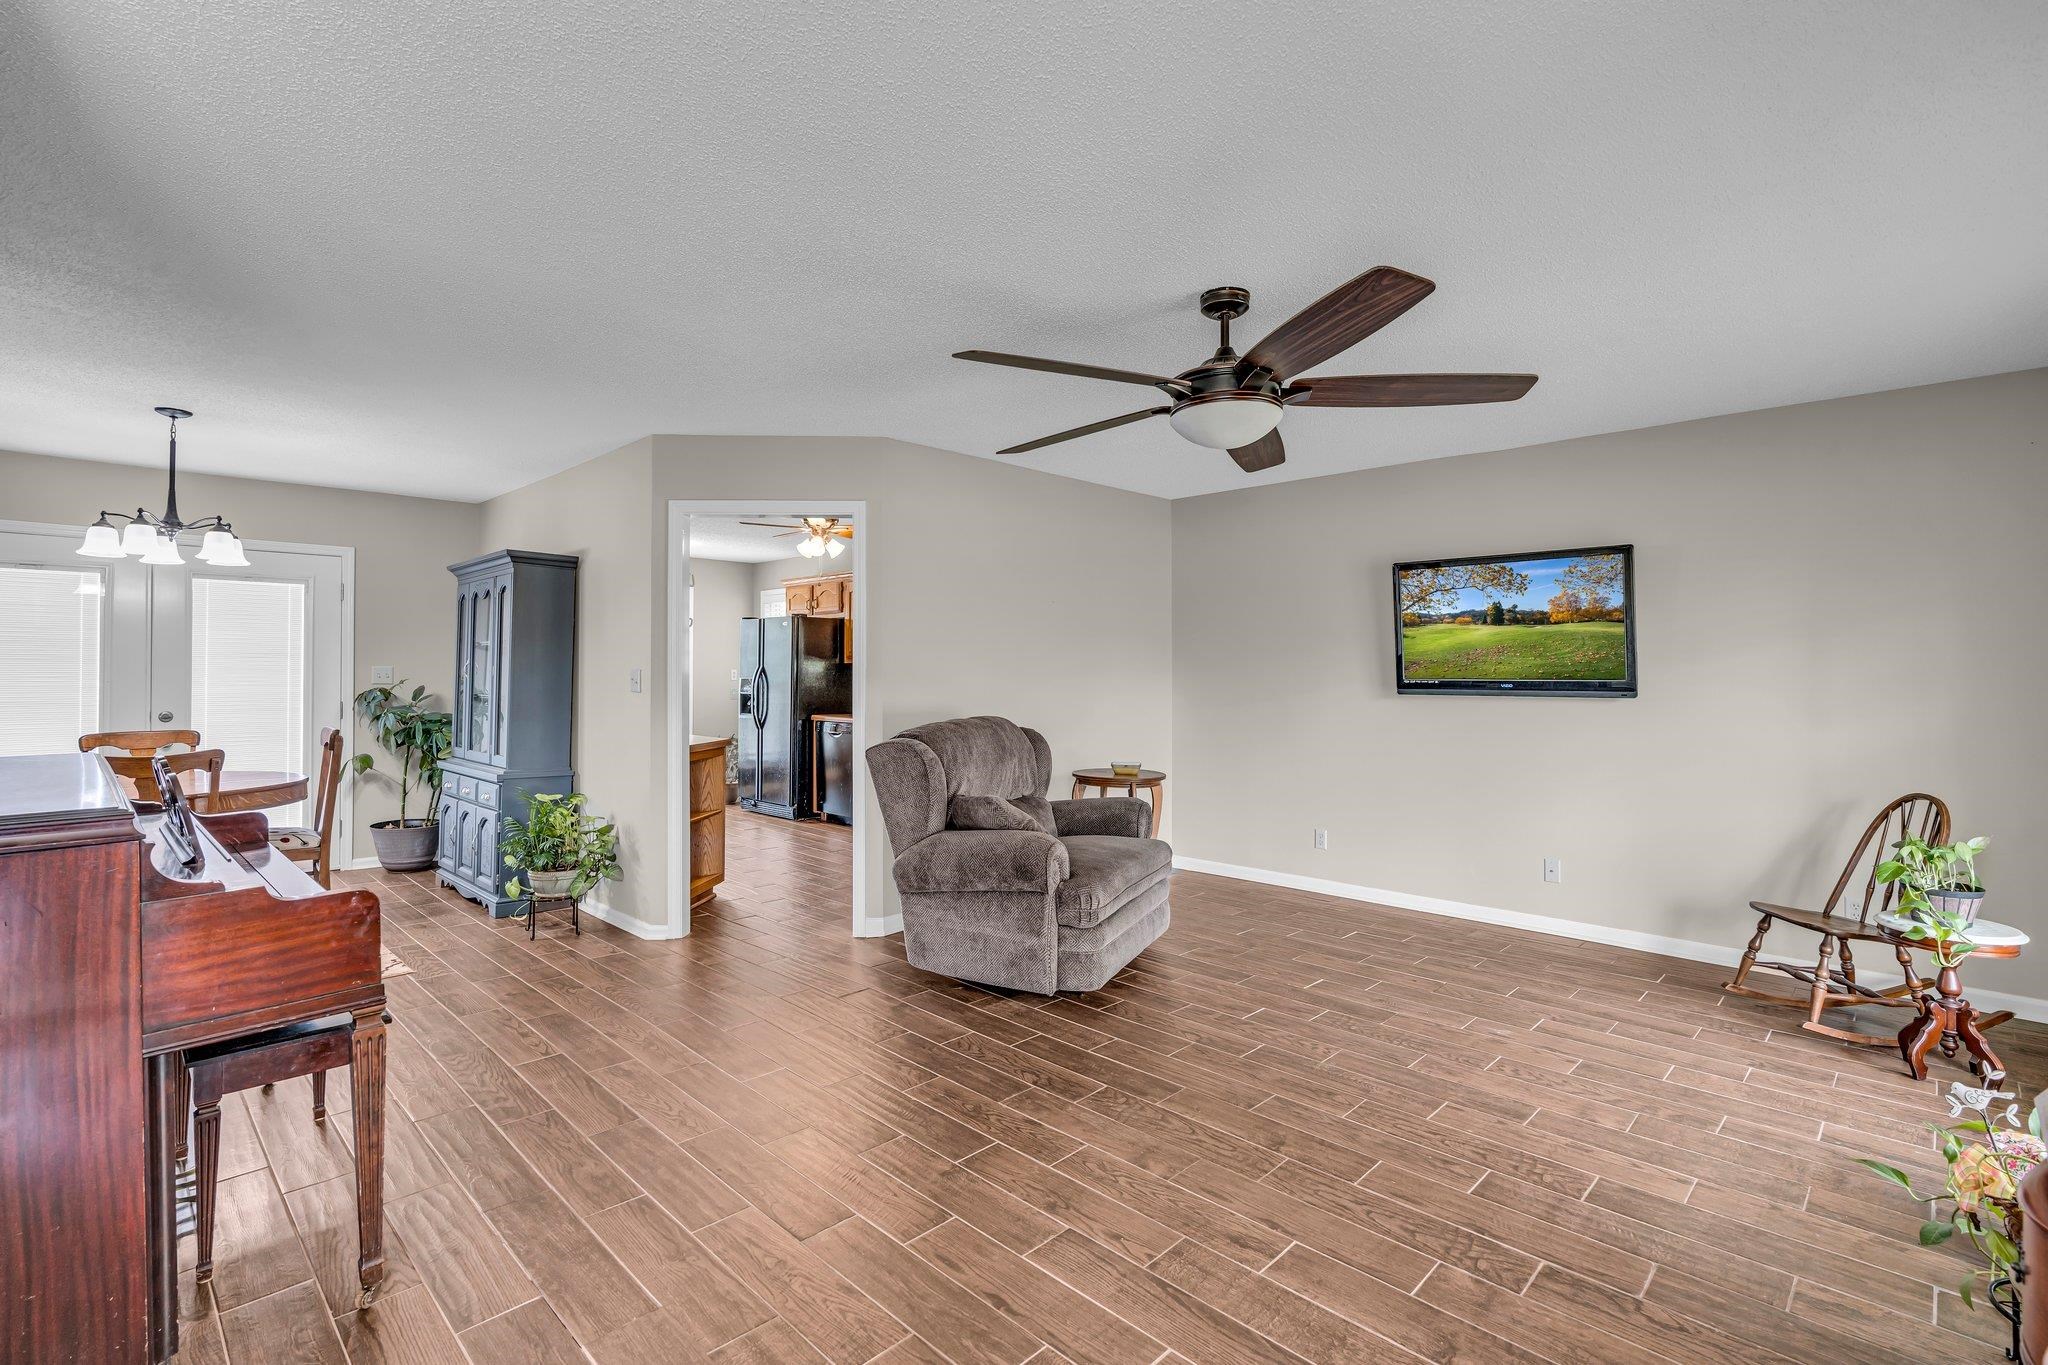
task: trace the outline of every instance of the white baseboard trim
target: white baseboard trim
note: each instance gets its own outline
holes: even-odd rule
[[[856,931],[854,937],[861,938],[884,937],[900,933],[902,929],[902,918],[900,913],[879,919],[869,919],[864,921]]]
[[[653,924],[626,914],[592,897],[586,896],[580,905],[582,912],[641,939],[650,940],[665,940],[671,937],[665,924]]]
[[[380,861],[373,855],[366,857],[357,857],[344,865],[338,870],[372,870],[380,867]]]
[[[1501,925],[1549,935],[1649,952],[1694,961],[1733,966],[1742,955],[1740,945],[1707,943],[1349,883],[1175,855],[1174,868],[1453,918]],[[2048,999],[1971,988],[1967,993],[1982,1009],[2011,1011],[2019,1018],[2048,1023]],[[1858,978],[1876,987],[1895,984],[1899,975],[1865,971]],[[1752,926],[1743,916],[1733,916],[1730,925],[1745,936]]]

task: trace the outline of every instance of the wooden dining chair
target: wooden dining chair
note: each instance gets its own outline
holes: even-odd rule
[[[175,775],[190,771],[203,772],[206,776],[205,792],[209,795],[218,791],[225,755],[222,749],[197,749],[193,751],[159,755],[167,768]],[[145,800],[155,800],[157,795],[152,764],[157,760],[148,756],[106,754],[104,759],[114,774],[135,784],[137,794]],[[196,739],[196,732],[176,732],[190,734]]]
[[[174,745],[180,745],[189,750],[199,749],[201,742],[200,733],[194,730],[163,729],[159,730],[133,730],[91,733],[81,736],[78,741],[80,753],[91,753],[101,749],[117,749],[131,757],[149,758]]]
[[[1912,834],[1937,844],[1947,840],[1950,823],[1948,807],[1939,797],[1912,792],[1887,804],[1869,824],[1820,910],[1806,910],[1753,900],[1750,907],[1761,916],[1732,979],[1722,985],[1724,991],[1808,1011],[1802,1029],[1848,1042],[1893,1048],[1898,1043],[1896,1032],[1871,1034],[1822,1022],[1827,1009],[1863,1005],[1918,1008],[1920,994],[1934,984],[1918,974],[1911,952],[1889,938],[1874,919],[1893,910],[1898,885],[1878,882],[1876,873],[1898,840]],[[1899,985],[1880,990],[1858,984],[1851,945],[1862,941],[1891,945],[1904,977]],[[1781,923],[1819,936],[1815,965],[1758,958],[1768,931]],[[1745,984],[1755,967],[1781,972],[1809,986],[1806,999],[1800,1000]]]
[[[293,861],[313,864],[313,875],[323,888],[331,889],[332,857],[332,831],[337,793],[343,765],[342,736],[337,728],[323,728],[320,741],[320,760],[311,825],[303,827],[273,826],[268,833],[271,847]]]

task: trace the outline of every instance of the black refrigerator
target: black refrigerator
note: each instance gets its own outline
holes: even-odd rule
[[[740,803],[743,808],[789,819],[806,818],[812,774],[806,722],[812,714],[851,711],[851,668],[842,658],[840,633],[846,623],[840,619],[794,615],[743,619],[741,623],[738,737]]]

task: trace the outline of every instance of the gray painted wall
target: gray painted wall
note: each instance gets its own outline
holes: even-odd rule
[[[737,726],[737,699],[732,679],[739,662],[739,620],[755,614],[754,565],[693,558],[692,641],[692,668],[699,682],[692,692],[692,733],[701,736],[733,737]]]
[[[2033,371],[1201,497],[1174,503],[1174,733],[1172,789],[1178,854],[1739,948],[1754,926],[1749,899],[1817,905],[1866,819],[1892,795],[1923,788],[1949,800],[1963,834],[1990,834],[1988,914],[2048,940],[2048,914],[2035,890],[2048,881],[2048,846],[2033,829],[2048,726],[2040,695],[2048,678],[2048,461],[2048,371]],[[1394,691],[1390,565],[1398,560],[1626,542],[1635,544],[1642,695],[1637,700],[1399,696]],[[1971,964],[1971,984],[2041,996],[2042,966],[2031,961]],[[1562,859],[1562,883],[1542,882],[1543,858]],[[1328,851],[1313,849],[1314,827],[1330,830]]]

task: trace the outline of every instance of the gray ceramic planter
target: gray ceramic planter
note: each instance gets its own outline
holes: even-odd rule
[[[575,868],[558,870],[527,870],[519,874],[529,887],[533,895],[544,898],[565,896],[578,873]]]
[[[422,870],[433,867],[437,861],[439,827],[437,823],[415,819],[402,822],[394,820],[372,823],[371,832],[378,861],[385,870],[394,871]]]

